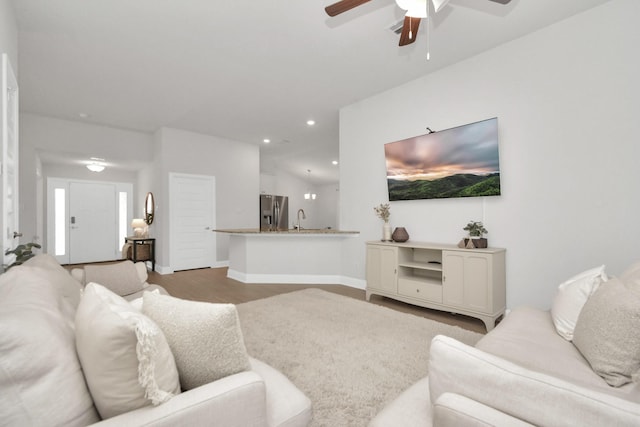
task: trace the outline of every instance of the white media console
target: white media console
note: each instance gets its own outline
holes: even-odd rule
[[[494,328],[496,319],[504,314],[506,305],[505,249],[499,248],[475,249],[461,249],[456,246],[412,241],[402,243],[373,241],[367,242],[366,265],[366,297],[368,301],[372,293],[423,307],[462,314],[481,319],[485,324],[487,332]]]

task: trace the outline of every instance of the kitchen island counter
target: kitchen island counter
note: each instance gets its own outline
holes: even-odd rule
[[[229,260],[228,277],[245,283],[286,283],[309,284],[345,284],[341,275],[342,249],[344,239],[359,236],[359,231],[345,231],[330,229],[303,229],[299,231],[295,230],[262,232],[258,229],[217,229],[212,231],[229,234]]]
[[[259,229],[215,229],[212,231],[217,232],[233,234],[250,235],[256,235],[258,234],[264,237],[266,236],[281,235],[334,235],[358,235],[359,231],[348,231],[332,229],[307,229],[303,228],[300,230],[295,229],[272,231],[262,231]]]

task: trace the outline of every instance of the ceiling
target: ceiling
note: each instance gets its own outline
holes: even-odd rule
[[[427,62],[426,25],[422,24],[415,43],[398,48],[398,36],[388,29],[403,18],[403,11],[391,0],[375,0],[331,19],[323,10],[333,0],[55,0],[13,0],[19,31],[19,75],[21,111],[147,132],[166,126],[260,145],[262,171],[271,173],[276,167],[306,179],[311,169],[311,180],[318,184],[338,181],[338,167],[330,163],[338,158],[338,117],[340,108],[399,85],[603,3],[609,0],[513,0],[506,6],[485,0],[453,0],[430,22],[430,58]],[[72,155],[43,152],[45,161],[70,162]],[[306,124],[308,118],[317,121],[313,127]],[[273,141],[267,145],[262,142],[265,137]],[[121,163],[122,168],[138,167]]]

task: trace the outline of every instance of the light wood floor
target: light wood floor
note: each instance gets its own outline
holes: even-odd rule
[[[230,303],[237,304],[306,288],[317,288],[365,301],[365,291],[341,285],[307,285],[285,284],[245,284],[226,277],[227,268],[211,268],[176,272],[172,274],[164,275],[149,271],[149,283],[154,283],[162,286],[173,296],[190,300],[219,303]],[[380,296],[373,295],[370,302],[403,312],[412,314],[481,333],[487,333],[482,321],[470,317],[432,310],[407,304]]]

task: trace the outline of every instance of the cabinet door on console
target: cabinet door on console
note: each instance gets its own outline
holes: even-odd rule
[[[486,254],[472,253],[467,253],[460,251],[443,251],[443,300],[444,304],[487,313],[491,311],[490,297],[491,256]]]
[[[369,288],[382,290],[395,293],[397,290],[397,247],[380,245],[367,245],[366,274],[367,287]]]

